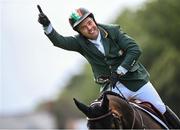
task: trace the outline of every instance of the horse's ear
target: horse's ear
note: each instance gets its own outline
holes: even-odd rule
[[[80,102],[74,98],[73,97],[74,102],[80,111],[84,113],[88,118],[89,116],[90,111],[89,113],[90,110],[89,107]]]
[[[101,107],[105,109],[105,110],[109,110],[109,99],[108,99],[106,94],[104,94],[103,97],[101,104]]]

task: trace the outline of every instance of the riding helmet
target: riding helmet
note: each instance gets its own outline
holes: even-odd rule
[[[75,31],[77,31],[77,27],[84,19],[88,17],[92,17],[96,24],[95,18],[94,20],[94,15],[86,9],[84,8],[79,8],[77,9],[71,13],[69,20],[69,22],[72,27]]]

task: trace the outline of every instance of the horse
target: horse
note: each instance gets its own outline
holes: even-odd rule
[[[145,112],[140,109],[136,108],[135,106],[118,94],[110,91],[106,91],[97,99],[88,106],[80,102],[74,98],[74,102],[79,110],[86,115],[87,119],[87,127],[90,129],[166,129],[165,127],[156,121],[149,115]]]

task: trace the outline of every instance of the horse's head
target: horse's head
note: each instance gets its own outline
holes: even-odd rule
[[[75,99],[74,100],[74,101],[76,105],[82,113],[83,112],[87,117],[88,122],[87,124],[88,128],[93,129],[105,129],[103,128],[109,129],[116,128],[120,128],[122,127],[122,123],[121,120],[118,115],[113,112],[109,106],[109,100],[106,94],[104,94],[102,99],[98,101],[93,102],[90,106],[86,106],[85,104],[81,103]]]

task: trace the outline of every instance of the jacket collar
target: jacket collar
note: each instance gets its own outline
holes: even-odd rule
[[[103,38],[107,38],[109,34],[108,33],[107,31],[100,26],[98,26],[101,34]]]
[[[98,26],[101,34],[102,36],[102,38],[101,38],[103,46],[105,51],[105,55],[108,55],[109,54],[110,44],[108,41],[108,38],[107,38],[109,34],[108,33],[103,27],[99,26]]]

